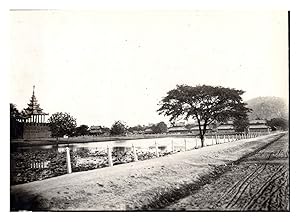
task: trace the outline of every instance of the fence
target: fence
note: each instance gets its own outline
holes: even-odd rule
[[[137,144],[133,144],[129,147],[112,147],[82,148],[76,148],[72,149],[66,148],[60,148],[56,150],[47,150],[23,151],[20,153],[12,153],[11,156],[12,169],[11,182],[13,184],[24,183],[56,176],[69,173],[94,169],[105,167],[110,167],[121,164],[140,161],[172,154],[197,149],[201,147],[201,142],[200,138],[191,137],[187,138],[166,138],[162,140],[157,139],[154,143],[146,147],[142,147]],[[252,133],[248,134],[220,135],[212,135],[204,137],[204,146],[212,146],[218,144],[227,143],[239,140],[253,138],[267,134],[265,133]]]

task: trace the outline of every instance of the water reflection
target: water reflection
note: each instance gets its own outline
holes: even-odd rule
[[[192,149],[201,144],[199,138],[187,138],[169,137],[164,138],[148,139],[126,140],[107,141],[99,142],[77,143],[63,144],[45,145],[26,147],[14,147],[18,150],[22,149],[31,150],[40,150],[38,149],[47,150],[56,150],[59,152],[65,151],[65,148],[68,147],[75,151],[79,149],[84,148],[88,149],[92,152],[99,152],[107,150],[108,147],[115,149],[123,149],[128,151],[133,149],[133,145],[136,149],[145,150],[155,150],[156,146],[163,151],[171,151],[172,147],[176,149],[177,148]],[[210,145],[210,139],[206,139],[206,144]]]

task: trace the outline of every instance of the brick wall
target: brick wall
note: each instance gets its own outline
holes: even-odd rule
[[[51,136],[51,134],[49,126],[47,126],[47,124],[38,123],[40,124],[34,123],[25,123],[24,126],[23,139],[30,139],[43,138],[47,138]]]

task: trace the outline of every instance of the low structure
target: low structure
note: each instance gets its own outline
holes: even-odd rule
[[[153,134],[154,133],[152,129],[150,128],[147,129],[143,132],[146,134]]]
[[[91,126],[89,129],[89,134],[91,135],[95,135],[95,136],[103,134],[103,132],[101,126]]]
[[[234,124],[233,126],[233,121],[228,121],[225,123],[223,123],[217,127],[217,132],[220,134],[227,134],[234,133],[235,131]]]
[[[199,135],[200,131],[199,133],[199,126],[197,125],[198,126],[194,126],[190,129],[192,133],[192,134]],[[207,125],[205,134],[211,134],[212,132],[212,130],[210,126],[208,126]],[[201,129],[203,128],[202,126]]]
[[[183,126],[176,126],[168,128],[168,133],[171,134],[183,134],[190,133],[191,131],[185,127]]]
[[[249,133],[251,132],[268,133],[272,130],[271,129],[270,127],[266,125],[266,120],[260,120],[256,119],[258,120],[251,120],[249,123],[248,131]]]

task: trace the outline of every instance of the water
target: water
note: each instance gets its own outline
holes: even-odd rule
[[[112,148],[122,147],[123,148],[132,148],[133,146],[137,149],[142,150],[155,150],[156,143],[160,150],[172,151],[172,143],[175,150],[183,150],[186,148],[188,150],[195,148],[196,146],[201,147],[201,140],[198,138],[190,138],[168,137],[165,138],[146,139],[126,140],[107,141],[99,142],[76,143],[66,144],[50,145],[46,145],[27,147],[18,147],[24,149],[57,149],[62,152],[68,146],[75,151],[76,149],[86,148],[93,152],[105,150],[109,147]],[[206,138],[205,143],[207,145],[212,145],[212,141],[210,138]]]

